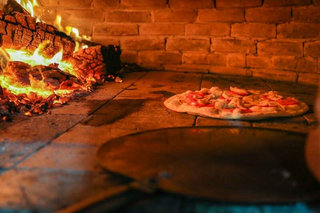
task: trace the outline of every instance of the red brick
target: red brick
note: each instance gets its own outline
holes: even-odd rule
[[[124,50],[123,52],[122,50],[121,57],[121,62],[126,63],[137,63],[138,61],[138,53],[134,51],[128,51]]]
[[[291,20],[291,8],[274,8],[270,9],[262,8],[253,8],[251,9],[247,9],[246,12],[246,20],[249,22],[258,22],[275,23],[290,22]]]
[[[181,54],[177,52],[173,52],[155,51],[143,51],[139,53],[138,58],[139,64],[155,64],[153,65],[160,64],[181,64]]]
[[[70,0],[66,1],[59,1],[59,6],[62,7],[71,7],[79,9],[80,8],[90,8],[91,6],[92,0]]]
[[[297,73],[288,71],[275,70],[267,69],[252,69],[252,73],[254,77],[259,77],[265,79],[269,79],[281,81],[297,82]]]
[[[214,6],[213,0],[178,0],[170,0],[169,2],[170,8],[193,9],[211,8],[215,7]]]
[[[247,67],[254,68],[264,68],[264,69],[268,68],[272,68],[272,62],[270,58],[271,57],[262,56],[258,56],[248,55],[247,58]]]
[[[219,7],[251,7],[257,7],[262,5],[262,1],[260,0],[227,0],[229,1],[223,0],[216,0],[216,6]]]
[[[226,63],[226,55],[224,54],[216,53],[198,52],[185,52],[187,53],[183,53],[182,62],[185,64],[195,64],[214,65],[225,65]]]
[[[115,37],[99,36],[93,36],[92,39],[92,41],[102,45],[108,46],[109,45],[120,45],[119,37]]]
[[[205,10],[200,10],[199,13],[199,21],[204,22],[242,22],[245,20],[244,17],[244,9],[207,9]]]
[[[315,42],[307,43],[305,45],[305,55],[307,56],[316,57],[320,57],[320,42],[318,41],[319,42]]]
[[[210,39],[208,38],[197,38],[179,37],[175,37],[173,38],[168,38],[166,46],[167,51],[168,50],[188,51],[208,51],[210,47]]]
[[[67,22],[69,26],[74,24],[85,23],[91,22],[91,23],[103,21],[104,19],[104,15],[103,11],[97,10],[59,10],[58,13],[59,14],[61,15],[62,19],[63,22]]]
[[[259,42],[258,45],[258,54],[267,55],[296,55],[298,56],[303,54],[303,50],[302,45],[301,43],[291,42],[273,41],[274,42],[267,41],[269,42]]]
[[[243,40],[225,39],[212,39],[211,44],[212,42],[211,49],[213,51],[223,52],[238,53],[256,53],[256,46],[254,41],[250,40]]]
[[[109,22],[127,22],[131,23],[140,22],[151,22],[151,16],[150,12],[141,12],[133,11],[135,12],[129,11],[107,11],[106,14],[106,21]]]
[[[96,36],[114,36],[133,35],[138,35],[138,26],[134,24],[114,24],[102,23],[98,23],[100,24],[95,24],[93,30],[93,35]]]
[[[226,75],[235,75],[250,76],[252,75],[252,71],[250,69],[235,67],[217,66],[211,66],[209,72],[212,73]]]
[[[279,24],[277,27],[277,36],[280,38],[316,38],[320,36],[320,24],[302,23],[291,23],[289,24]]]
[[[118,7],[119,5],[119,0],[107,0],[109,1],[103,0],[93,0],[93,7],[96,8],[107,8]]]
[[[164,46],[165,42],[164,43],[164,38],[152,37],[146,37],[136,36],[134,37],[125,37],[121,39],[121,48],[125,50],[137,50],[135,51],[144,50],[164,50]]]
[[[208,73],[209,71],[209,65],[204,65],[186,64],[182,64],[180,65],[165,65],[165,70],[181,72],[193,72],[204,73]]]
[[[246,65],[246,56],[243,54],[228,54],[227,57],[227,66],[236,67],[245,67]]]
[[[264,0],[264,6],[269,7],[286,6],[292,6],[307,5],[311,4],[311,0]]]
[[[318,74],[303,73],[299,73],[298,76],[298,83],[305,84],[309,84],[316,85],[318,86],[320,82],[320,75]]]
[[[167,2],[167,0],[121,0],[120,8],[129,8],[146,9],[155,9],[166,8],[168,7]]]
[[[301,57],[303,58],[299,58],[297,64],[296,71],[301,72],[306,72],[311,73],[316,71],[317,67],[317,60],[314,59],[310,57]]]
[[[297,60],[296,57],[292,56],[274,56],[272,59],[273,63],[273,67],[276,69],[291,70],[295,70],[297,64]]]
[[[142,24],[141,23],[139,33],[140,31],[140,35],[184,35],[185,27],[183,24],[146,24]]]
[[[210,36],[217,37],[228,36],[230,33],[230,25],[226,23],[214,23],[212,24],[187,24],[186,27],[186,35],[197,35]]]
[[[197,12],[193,10],[156,10],[158,11],[153,11],[152,14],[154,22],[191,22],[195,21],[197,16]]]
[[[241,23],[237,24],[233,24],[231,27],[231,36],[236,37],[240,37],[259,38],[275,38],[276,36],[276,26],[272,24],[252,23]]]
[[[314,7],[312,6],[305,8],[293,8],[293,21],[296,22],[320,22],[320,8],[318,7]]]

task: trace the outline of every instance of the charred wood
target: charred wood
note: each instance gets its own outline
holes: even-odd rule
[[[119,47],[115,47],[111,45],[107,47],[100,45],[97,46],[89,47],[78,51],[74,53],[72,59],[71,59],[76,71],[81,79],[88,83],[101,83],[105,81],[107,75],[113,75],[121,69],[120,58],[121,51]]]
[[[21,13],[16,11],[11,14],[7,14],[3,11],[0,11],[0,31],[1,45],[3,48],[20,50],[25,49],[33,53],[43,42],[47,42],[46,47],[43,48],[43,55],[50,58],[63,49],[63,53],[67,56],[71,56],[74,51],[75,47],[75,42],[72,38],[51,25],[46,24],[42,22],[36,22],[36,19],[27,14]]]

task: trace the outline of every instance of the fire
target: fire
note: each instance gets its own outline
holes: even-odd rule
[[[91,38],[90,36],[82,35],[81,37],[78,29],[74,27],[68,26],[64,28],[61,23],[62,22],[62,18],[61,15],[57,15],[55,21],[54,20],[54,25],[59,31],[63,31],[64,32],[68,35],[72,37],[75,41],[76,43],[75,51],[77,51],[80,49],[84,49],[88,47],[88,46],[82,43],[83,39],[84,39],[90,42]]]
[[[27,0],[16,0],[16,2],[17,2],[23,7],[30,13],[33,18],[34,16],[34,7],[38,6],[38,4],[36,0],[31,0],[33,1]]]
[[[32,66],[41,65],[49,66],[51,64],[59,64],[58,66],[61,70],[70,74],[76,76],[76,74],[73,69],[73,65],[70,63],[63,61],[62,62],[63,53],[63,49],[51,58],[47,58],[41,55],[40,52],[43,47],[47,45],[48,40],[47,42],[43,42],[35,51],[33,54],[27,51],[22,50],[6,49],[5,51],[9,54],[11,61],[21,61],[28,64]]]
[[[104,81],[104,65],[99,63],[100,57],[98,61],[88,62],[92,53],[98,54],[100,53],[91,47],[87,50],[77,50],[88,48],[83,44],[83,40],[90,40],[90,37],[85,36],[81,36],[78,29],[70,26],[64,28],[61,24],[62,18],[58,14],[54,25],[58,30],[64,32],[75,40],[76,46],[74,55],[63,54],[63,48],[51,58],[44,54],[53,41],[45,41],[32,53],[27,50],[4,49],[0,48],[0,53],[2,57],[0,59],[0,107],[0,117],[4,120],[10,120],[10,116],[16,112],[22,112],[26,115],[32,116],[34,114],[43,114],[47,109],[64,104],[71,98],[80,95],[84,95],[91,91],[92,84],[96,83],[100,83]],[[36,0],[15,0],[29,12],[32,17],[35,17],[34,7],[38,5]]]
[[[11,92],[9,93],[15,94],[13,95],[25,94],[29,97],[35,96],[35,95],[39,97],[46,98],[54,94],[54,91],[51,91],[46,84],[42,81],[38,81],[33,78],[32,75],[29,75],[30,82],[30,86],[24,86],[19,83],[14,77],[6,75],[0,75],[0,83],[1,87],[5,88]]]

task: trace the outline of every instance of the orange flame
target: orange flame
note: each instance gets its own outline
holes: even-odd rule
[[[51,88],[45,81],[44,83],[44,78],[42,75],[42,80],[35,79],[30,73],[29,78],[30,85],[25,85],[18,81],[16,76],[8,69],[4,69],[7,65],[1,59],[0,64],[3,69],[3,73],[0,69],[0,86],[7,89],[9,91],[14,95],[25,94],[29,97],[33,97],[35,96],[39,97],[46,98],[54,94],[61,96],[65,96],[72,93],[74,91],[80,89],[86,91],[89,89],[85,86],[83,86],[76,84],[72,85],[72,83],[66,87],[62,86],[61,88],[55,89]],[[63,71],[72,75],[77,76],[75,72],[72,64],[62,60],[63,50],[59,52],[51,58],[47,58],[41,54],[41,50],[49,41],[45,41],[35,50],[34,54],[23,50],[6,49],[4,50],[0,48],[0,53],[5,59],[5,61],[20,61],[30,65],[30,66],[43,65],[48,66],[51,64],[58,64],[58,68]],[[78,29],[71,27],[62,28],[61,23],[61,16],[56,17],[55,25],[59,30],[65,32],[76,40],[77,44],[77,51],[80,47],[79,41],[83,38],[90,39],[89,37],[80,37]],[[39,5],[36,0],[15,0],[23,7],[34,17],[34,7]],[[26,72],[30,72],[27,69]],[[67,84],[69,82],[64,82]]]
[[[38,4],[36,0],[31,0],[33,1],[27,0],[16,0],[17,4],[18,3],[31,14],[32,17],[34,17],[34,7],[38,6]]]
[[[64,61],[62,61],[63,51],[64,50],[62,50],[55,55],[50,59],[47,58],[43,56],[39,53],[43,46],[47,46],[45,45],[50,41],[46,41],[46,42],[44,42],[37,48],[33,54],[30,53],[26,51],[20,50],[8,49],[4,50],[9,54],[11,61],[21,61],[28,64],[32,66],[41,65],[50,66],[48,65],[56,63],[59,64],[59,69],[72,75],[76,76],[76,74],[73,69],[73,65]]]

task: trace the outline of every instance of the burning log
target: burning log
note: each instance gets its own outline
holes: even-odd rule
[[[2,10],[0,10],[0,52],[4,60],[1,60],[1,67],[6,69],[0,71],[0,119],[9,121],[14,112],[22,112],[27,115],[39,114],[43,114],[47,109],[64,104],[71,98],[90,92],[92,84],[99,83],[103,83],[109,75],[115,75],[121,68],[120,58],[121,52],[120,47],[97,45],[89,41],[89,45],[96,45],[74,52],[76,45],[73,39],[53,26],[41,22],[37,22],[35,18],[19,4],[13,0],[9,0]],[[35,64],[34,58],[40,58],[41,64],[37,61]]]
[[[46,66],[40,65],[33,67],[25,63],[15,61],[8,63],[1,76],[1,84],[7,84],[11,90],[6,89],[2,89],[3,93],[0,97],[0,117],[11,116],[15,112],[20,111],[27,115],[39,114],[43,114],[46,110],[56,106],[60,106],[66,103],[70,98],[81,95],[85,95],[89,92],[88,87],[82,84],[77,78],[62,71],[55,65]]]
[[[58,29],[51,25],[46,24],[42,22],[36,22],[35,18],[30,16],[26,11],[26,13],[22,13],[15,11],[9,10],[11,14],[6,14],[5,11],[0,11],[0,29],[1,47],[8,49],[14,49],[18,50],[25,49],[33,53],[39,46],[39,45],[45,41],[50,41],[47,46],[43,50],[43,55],[48,57],[52,57],[56,54],[63,49],[64,55],[68,56],[72,56],[75,49],[75,41],[64,33],[59,31]]]
[[[32,15],[24,8],[18,3],[14,0],[8,0],[6,4],[4,5],[3,10],[6,14],[12,14],[16,12],[22,13],[30,16]]]
[[[107,47],[99,45],[97,46],[89,47],[78,51],[74,53],[71,60],[75,68],[75,72],[77,72],[79,77],[88,83],[101,83],[105,81],[107,75],[113,75],[121,69],[120,62],[120,56],[121,52],[119,47],[115,47],[111,45]]]

